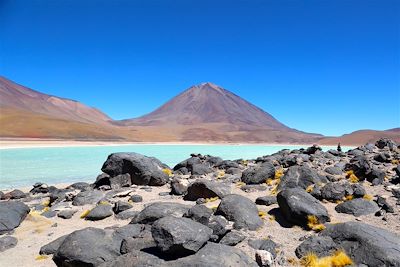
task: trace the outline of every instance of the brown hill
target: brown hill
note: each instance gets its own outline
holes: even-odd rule
[[[368,130],[361,130],[353,132],[349,134],[346,134],[339,137],[329,137],[321,139],[318,143],[322,145],[335,145],[339,143],[343,145],[360,145],[368,143],[373,143],[381,138],[388,138],[400,143],[400,128],[393,128],[395,129],[384,130],[386,131]]]
[[[111,118],[97,109],[89,107],[77,101],[72,100],[49,95],[41,93],[13,82],[3,77],[0,77],[0,107],[4,108],[15,109],[21,112],[37,113],[66,120],[76,121],[88,123],[107,123]]]
[[[163,128],[174,134],[181,141],[201,141],[210,140],[221,141],[254,142],[312,142],[319,139],[321,135],[305,133],[288,127],[277,120],[271,115],[229,91],[211,83],[203,83],[199,85],[191,87],[182,93],[172,99],[156,110],[139,118],[124,120],[116,123],[120,125],[140,127],[152,127]]]

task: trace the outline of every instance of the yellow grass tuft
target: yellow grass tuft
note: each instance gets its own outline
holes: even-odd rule
[[[243,165],[247,166],[248,164],[248,160],[243,160],[241,161],[242,165]]]
[[[373,198],[373,196],[368,194],[366,194],[362,197],[365,199],[371,201]]]
[[[297,266],[298,266],[298,260],[293,257],[289,258],[288,257],[287,261],[290,265]]]
[[[284,170],[281,168],[275,171],[275,177],[273,178],[277,179],[280,179],[284,174]]]
[[[217,179],[219,179],[225,176],[225,171],[219,171],[217,175]]]
[[[245,183],[240,181],[241,182],[237,182],[236,185],[236,187],[240,187],[239,188],[243,186],[244,184],[245,186]]]
[[[348,201],[354,199],[354,196],[352,195],[348,195],[346,196],[345,197],[345,201]]]
[[[258,216],[263,219],[267,217],[267,212],[263,211],[258,211]]]
[[[80,216],[81,219],[85,218],[90,212],[92,210],[85,210],[85,212],[84,210]]]
[[[36,217],[41,215],[41,212],[40,211],[32,210],[29,212],[29,215],[33,216],[31,217]]]
[[[170,177],[174,176],[173,175],[172,170],[168,168],[164,168],[163,170],[162,168],[162,172],[163,172]]]
[[[44,260],[48,258],[48,255],[39,255],[35,257],[35,260],[39,261],[40,260]]]
[[[205,201],[207,203],[216,201],[220,198],[217,196],[216,197],[206,198]]]
[[[311,185],[307,187],[306,190],[308,193],[312,192],[314,187],[314,185]]]
[[[107,201],[103,200],[104,201],[101,201],[97,204],[100,205],[107,205],[111,204]]]
[[[355,175],[353,170],[348,170],[350,171],[346,171],[346,178],[348,178],[349,182],[354,183],[355,183],[359,182],[359,178]]]
[[[308,215],[307,217],[307,221],[308,221],[307,225],[309,228],[310,229],[316,232],[319,232],[325,229],[326,228],[323,224],[319,223],[319,222],[318,218],[314,215]]]
[[[335,252],[330,256],[329,256],[318,258],[314,253],[310,253],[302,258],[300,262],[301,265],[305,267],[343,267],[351,265],[353,265],[353,262],[347,254],[343,251],[340,250]]]
[[[395,165],[396,165],[400,164],[400,160],[396,159],[395,159],[390,162]]]
[[[42,211],[42,213],[49,211],[51,209],[49,207],[45,207]]]
[[[275,186],[270,192],[271,195],[277,195],[278,193],[278,186]]]
[[[271,186],[275,184],[275,180],[271,178],[268,178],[265,183],[269,186]]]
[[[42,202],[42,204],[44,207],[48,207],[50,204],[50,200],[46,200]]]
[[[273,215],[270,215],[269,218],[270,221],[275,221],[276,219],[277,218]]]

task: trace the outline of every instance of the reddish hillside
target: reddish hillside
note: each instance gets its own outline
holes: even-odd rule
[[[69,120],[82,122],[103,123],[107,122],[112,119],[97,109],[89,107],[77,101],[72,100],[49,95],[41,93],[13,82],[3,77],[0,77],[0,107],[22,111],[42,114],[53,117]]]
[[[368,143],[372,143],[376,141],[381,138],[388,138],[400,143],[400,128],[395,128],[388,130],[383,131],[371,130],[361,130],[353,132],[352,133],[343,135],[339,137],[328,137],[320,140],[318,143],[322,145],[335,145],[339,143],[343,145],[360,145]]]

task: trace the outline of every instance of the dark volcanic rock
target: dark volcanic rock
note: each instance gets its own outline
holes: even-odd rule
[[[78,210],[68,209],[67,210],[63,210],[59,212],[58,212],[57,216],[64,219],[68,219],[72,218],[72,217],[77,211]]]
[[[203,248],[199,250],[196,254],[186,257],[170,262],[171,266],[178,267],[187,267],[189,266],[202,267],[257,267],[258,266],[256,262],[242,251],[234,247],[208,242]]]
[[[225,235],[228,231],[228,227],[229,223],[227,219],[225,217],[218,215],[212,215],[210,218],[208,223],[207,226],[213,230],[213,235],[221,237],[221,236]]]
[[[68,235],[63,235],[65,236],[62,236],[41,247],[39,253],[41,255],[47,255],[54,254],[58,249]]]
[[[250,239],[248,242],[249,246],[257,250],[265,250],[269,252],[273,255],[274,259],[277,255],[277,250],[278,246],[273,240],[269,239]]]
[[[325,167],[325,172],[326,172],[332,175],[339,175],[343,174],[343,170],[338,167],[331,166],[326,168]]]
[[[171,183],[171,194],[176,195],[182,195],[186,194],[188,188],[187,187],[187,186],[182,183],[183,182],[177,179],[174,179]]]
[[[206,205],[201,205],[197,204],[189,209],[184,216],[202,224],[207,225],[209,221],[209,219],[213,213],[213,211],[205,206]]]
[[[235,246],[246,238],[245,235],[238,231],[233,230],[229,232],[220,240],[220,242],[218,243],[230,246]]]
[[[112,177],[109,178],[111,188],[114,189],[118,189],[124,187],[129,187],[132,185],[131,178],[129,173],[124,173],[126,174],[123,174]]]
[[[76,182],[78,183],[74,183],[68,186],[67,189],[77,189],[83,191],[84,191],[90,188],[90,184],[89,184],[85,182]]]
[[[4,202],[0,202],[0,234],[2,234],[6,232],[8,232],[19,226],[21,222],[25,219],[30,210],[28,206],[21,202],[17,201],[6,201]]]
[[[245,170],[242,174],[241,181],[247,184],[258,184],[263,183],[269,178],[273,178],[275,175],[275,168],[273,164],[269,162],[265,162],[258,167],[251,167]]]
[[[379,209],[379,207],[375,202],[360,198],[357,198],[352,200],[341,203],[336,206],[335,209],[337,212],[342,213],[351,214],[357,217],[363,215],[365,215],[377,212]]]
[[[310,253],[313,253],[319,257],[323,257],[333,255],[331,254],[339,249],[339,247],[333,240],[330,236],[312,236],[308,238],[297,247],[295,251],[297,258],[301,258],[305,256]]]
[[[305,166],[291,166],[282,178],[280,183],[278,187],[279,191],[285,188],[291,188],[300,187],[304,189],[311,185],[323,183],[326,183],[327,181],[326,177],[320,176],[315,170]]]
[[[4,237],[0,237],[0,252],[7,250],[16,246],[18,242],[17,238],[16,238],[12,236],[2,236]]]
[[[132,251],[124,255],[120,256],[113,260],[109,262],[106,262],[98,266],[101,267],[164,267],[171,266],[170,264],[166,265],[168,264],[163,260],[155,256],[145,252],[137,250],[132,250]]]
[[[169,253],[173,253],[176,255],[185,255],[194,253],[200,249],[209,239],[212,233],[211,229],[204,225],[187,218],[176,218],[171,216],[167,216],[156,221],[152,226],[151,232],[154,239],[160,249],[165,252]]]
[[[97,206],[90,211],[85,218],[87,220],[95,221],[104,219],[113,215],[112,206],[108,204],[101,204]]]
[[[103,199],[104,195],[101,191],[97,190],[90,190],[86,191],[83,191],[77,194],[72,203],[72,205],[79,206],[81,206],[91,204],[95,204],[98,202],[102,199]]]
[[[7,199],[21,199],[27,197],[27,195],[22,191],[18,189],[14,189],[16,190],[13,190],[5,194],[4,193],[4,198]]]
[[[184,197],[185,200],[195,201],[199,198],[208,198],[217,197],[221,198],[225,196],[226,195],[230,194],[230,186],[225,183],[207,180],[205,179],[199,179],[189,185],[187,190],[187,194]]]
[[[337,182],[333,183],[328,183],[324,186],[321,189],[321,198],[326,200],[333,201],[343,200],[345,196],[353,194],[353,190],[350,184],[346,184]]]
[[[57,266],[98,266],[103,263],[114,259],[120,255],[120,248],[122,240],[114,236],[111,231],[107,231],[100,229],[90,227],[84,229],[75,231],[67,236],[54,254],[53,259]]]
[[[189,210],[190,206],[182,204],[177,203],[165,202],[156,202],[149,205],[142,210],[137,216],[132,219],[131,223],[141,223],[146,224],[150,223],[150,224],[159,219],[169,215],[177,217],[181,217]]]
[[[269,206],[275,204],[277,204],[277,197],[275,196],[264,196],[262,197],[258,197],[255,202],[258,205],[262,205]]]
[[[166,184],[170,177],[161,170],[167,166],[154,158],[147,157],[143,155],[136,153],[114,153],[109,155],[105,163],[103,164],[102,171],[113,177],[123,174],[129,174],[131,178],[131,184],[160,186]]]
[[[130,200],[134,203],[142,202],[143,201],[143,197],[139,195],[132,195],[130,198]]]
[[[132,208],[133,207],[130,203],[123,201],[119,201],[114,204],[113,210],[115,214],[119,214],[119,213]]]
[[[308,222],[308,215],[315,215],[318,219],[319,223],[324,223],[330,220],[328,213],[326,209],[319,201],[309,194],[304,190],[300,188],[290,188],[282,191],[278,194],[277,198],[280,209],[283,215],[288,221],[301,226],[306,226]]]
[[[229,220],[234,222],[234,227],[237,229],[246,228],[244,229],[255,230],[263,225],[263,221],[258,215],[258,211],[257,207],[254,202],[247,198],[236,194],[232,194],[224,197],[218,207],[216,213],[217,215],[221,215],[225,217]]]
[[[357,177],[361,180],[365,180],[367,176],[371,171],[371,167],[369,163],[367,158],[364,156],[356,156],[350,160],[350,163],[346,164],[345,170],[352,170]]]
[[[116,218],[122,220],[130,219],[135,217],[140,212],[136,211],[129,209],[130,210],[126,210],[119,213],[115,215]]]
[[[359,222],[347,222],[332,225],[328,225],[327,229],[321,232],[321,236],[330,236],[337,245],[345,250],[346,252],[356,264],[364,264],[368,266],[384,266],[391,267],[400,266],[400,236],[396,234],[380,228]]]
[[[44,194],[49,192],[49,188],[48,188],[47,184],[41,183],[35,183],[33,186],[33,187],[30,191],[31,194],[37,194],[42,193]]]

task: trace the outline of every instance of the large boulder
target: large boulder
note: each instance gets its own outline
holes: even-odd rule
[[[319,257],[323,257],[332,255],[335,251],[339,250],[339,247],[333,240],[330,236],[311,236],[305,240],[296,248],[295,253],[298,258],[301,258],[311,253],[312,253]]]
[[[132,251],[124,255],[120,256],[113,260],[109,262],[105,262],[98,267],[163,267],[172,266],[168,264],[163,260],[155,256],[145,252],[137,250],[132,250]]]
[[[316,171],[306,166],[293,166],[288,168],[287,172],[285,174],[281,179],[280,183],[277,190],[281,190],[285,188],[292,188],[299,187],[305,189],[311,185],[319,184],[328,182],[325,176],[320,176]]]
[[[275,174],[275,169],[274,165],[270,162],[264,162],[259,166],[251,167],[243,171],[241,179],[243,183],[250,184],[258,184],[263,183],[269,178],[274,178]]]
[[[208,198],[217,197],[221,198],[231,193],[230,187],[228,184],[209,180],[205,179],[199,179],[192,183],[188,186],[186,195],[184,197],[185,200],[195,201],[199,198]]]
[[[113,177],[124,174],[129,174],[131,179],[131,184],[144,185],[148,185],[159,186],[163,185],[167,183],[169,179],[168,175],[162,171],[167,165],[161,163],[159,160],[136,153],[114,153],[109,155],[105,163],[103,164],[102,171]]]
[[[113,215],[112,206],[108,204],[101,204],[99,205],[98,205],[89,212],[85,217],[86,220],[95,221],[101,220],[111,216]]]
[[[353,190],[350,184],[346,183],[334,182],[330,183],[328,183],[324,186],[321,189],[321,198],[326,200],[333,201],[343,200],[345,196],[353,194]]]
[[[241,250],[230,246],[208,242],[203,248],[199,250],[196,254],[176,260],[171,262],[170,266],[181,267],[195,266],[196,267],[256,267],[258,266],[256,262]]]
[[[21,222],[25,219],[30,210],[28,206],[21,202],[17,201],[7,201],[3,202],[0,202],[0,234],[2,234],[10,231],[19,226]]]
[[[357,217],[363,215],[371,214],[375,213],[380,210],[379,206],[373,201],[371,201],[361,198],[357,198],[352,200],[341,203],[336,206],[335,209],[338,213],[342,213],[351,214]]]
[[[94,204],[98,202],[103,199],[105,195],[101,191],[97,190],[86,190],[88,191],[83,191],[77,194],[73,200],[72,205],[77,206],[81,206],[90,204]]]
[[[327,210],[319,201],[304,190],[300,188],[290,188],[281,191],[278,195],[277,198],[280,210],[283,215],[289,222],[305,227],[309,222],[309,216],[315,216],[318,220],[319,223],[324,223],[330,220]]]
[[[256,230],[263,225],[263,221],[258,214],[258,210],[256,204],[249,199],[245,197],[235,194],[231,194],[224,197],[221,201],[217,209],[216,215],[221,215],[225,217],[229,220],[234,222],[234,228],[238,229],[242,228],[252,230]]]
[[[353,261],[357,264],[364,264],[368,266],[384,266],[389,267],[400,266],[400,236],[396,234],[374,226],[358,222],[346,222],[336,224],[328,225],[327,229],[321,232],[321,236],[330,236],[339,247],[343,248]]]
[[[181,217],[189,210],[190,206],[182,204],[169,202],[156,202],[147,206],[132,219],[131,223],[135,223],[150,224],[159,219],[169,215],[177,217]]]
[[[64,235],[60,237],[41,247],[39,253],[41,255],[47,255],[54,254],[58,249],[63,242],[67,236],[68,235]]]
[[[187,218],[178,218],[170,216],[167,216],[156,221],[152,226],[151,232],[154,239],[161,251],[174,254],[175,255],[183,255],[192,254],[198,251],[210,238],[213,232],[211,229],[204,225]]]
[[[90,227],[75,231],[68,235],[60,245],[58,249],[55,253],[53,259],[57,266],[67,267],[72,266],[77,267],[98,266],[103,263],[114,259],[120,255],[120,248],[122,240],[119,236],[114,235],[112,231],[108,231]]]

